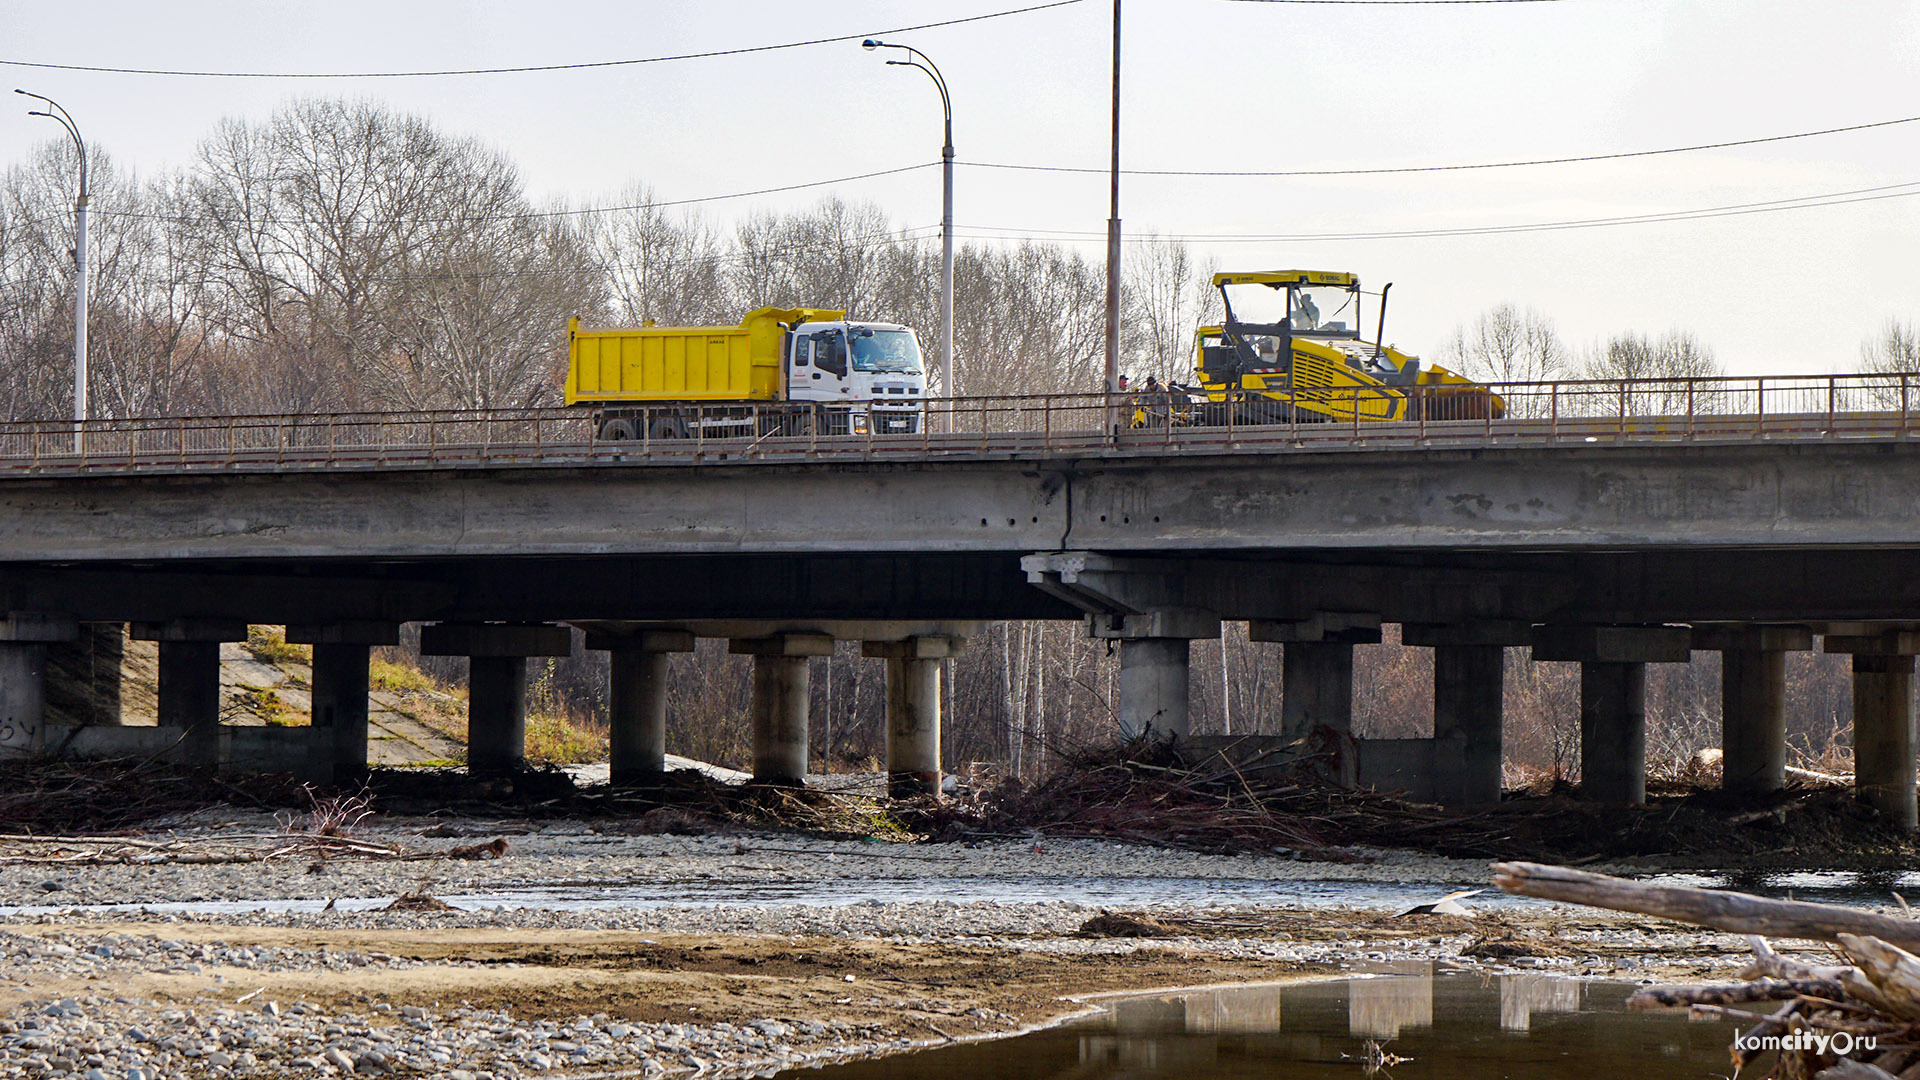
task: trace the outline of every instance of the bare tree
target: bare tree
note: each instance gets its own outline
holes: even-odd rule
[[[1187,245],[1179,241],[1151,235],[1134,245],[1126,255],[1123,331],[1127,355],[1137,377],[1153,374],[1171,380],[1190,381],[1193,377],[1196,329],[1218,317],[1220,298],[1210,284],[1216,262],[1196,259]]]
[[[1680,379],[1696,380],[1711,379],[1725,373],[1709,349],[1688,331],[1673,331],[1658,339],[1631,332],[1617,335],[1588,357],[1582,367],[1582,377],[1619,384],[1594,395],[1591,405],[1599,412],[1624,410],[1631,415],[1657,414],[1710,407],[1725,390],[1716,383],[1656,385],[1631,389],[1630,384],[1647,380]]]

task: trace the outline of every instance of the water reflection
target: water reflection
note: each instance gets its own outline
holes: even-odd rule
[[[1356,980],[1350,983],[1347,996],[1348,1030],[1352,1036],[1385,1040],[1398,1037],[1404,1028],[1432,1028],[1434,1020],[1432,964],[1427,961],[1372,965],[1379,977]]]
[[[1724,1073],[1731,1024],[1687,1022],[1682,1014],[1626,1013],[1621,1004],[1632,986],[1535,975],[1434,974],[1430,965],[1392,965],[1391,972],[1346,980],[1232,987],[1134,997],[1117,1001],[1107,1013],[1061,1028],[998,1042],[961,1045],[902,1057],[781,1075],[796,1080],[955,1080],[976,1077],[1036,1080],[1252,1080],[1362,1077],[1366,1044],[1375,1040],[1403,1060],[1383,1074],[1397,1080],[1534,1080],[1614,1080],[1626,1074],[1641,1080],[1699,1080]]]
[[[1530,1030],[1532,1013],[1572,1013],[1580,1011],[1582,983],[1578,980],[1560,976],[1527,973],[1523,974],[1504,974],[1499,977],[1500,1011],[1500,1026],[1503,1031],[1525,1032]]]

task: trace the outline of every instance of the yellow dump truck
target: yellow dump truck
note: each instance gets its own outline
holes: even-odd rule
[[[566,404],[592,407],[599,436],[604,439],[715,437],[776,434],[877,434],[918,432],[926,393],[925,368],[914,331],[891,323],[848,321],[841,310],[762,307],[747,314],[738,326],[606,328],[582,328],[577,318],[570,321],[569,367],[565,387]]]
[[[1230,412],[1235,423],[1486,419],[1503,417],[1506,403],[1494,392],[1438,365],[1426,364],[1383,343],[1386,296],[1392,285],[1382,289],[1374,342],[1361,340],[1361,287],[1357,276],[1346,272],[1290,271],[1216,273],[1212,281],[1223,298],[1224,324],[1199,328],[1196,337],[1196,369],[1205,398],[1194,411],[1201,422],[1226,423]]]

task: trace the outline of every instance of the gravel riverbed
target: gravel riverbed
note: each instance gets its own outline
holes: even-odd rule
[[[1374,904],[1299,906],[1289,896],[1315,882],[1345,882],[1356,894],[1416,886],[1434,895],[1486,880],[1484,863],[1375,852],[1359,863],[1312,863],[1281,857],[1217,857],[1092,841],[1004,841],[970,847],[821,841],[782,835],[667,836],[606,834],[576,823],[530,825],[392,819],[354,835],[421,858],[0,865],[0,904],[29,911],[0,916],[0,1075],[122,1080],[186,1077],[395,1075],[469,1077],[765,1074],[792,1065],[1009,1033],[1077,1011],[1076,995],[1198,983],[1331,974],[1375,964],[1460,965],[1598,976],[1729,973],[1746,950],[1740,939],[1541,905],[1533,909],[1397,920]],[[538,888],[550,894],[668,881],[702,889],[706,900],[568,909],[561,901],[438,911],[360,909],[216,911],[155,910],[154,905],[385,898],[413,891],[449,896]],[[985,901],[968,894],[997,882],[1176,882],[1153,914],[1203,928],[1154,939],[1075,936],[1101,905],[1071,894],[1032,902]],[[271,820],[229,812],[182,822],[168,835],[215,844],[225,837],[271,834]],[[819,902],[879,882],[911,882],[926,895],[907,901]],[[446,848],[501,834],[509,840],[504,857],[475,862],[444,859]],[[783,888],[810,902],[764,899]],[[1473,954],[1487,940],[1522,943]]]

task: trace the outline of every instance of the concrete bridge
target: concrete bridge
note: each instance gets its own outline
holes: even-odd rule
[[[1783,653],[1813,645],[1854,656],[1857,777],[1862,797],[1911,827],[1915,819],[1912,657],[1920,648],[1920,425],[1880,377],[1823,377],[1774,393],[1728,389],[1728,380],[1535,386],[1531,418],[1385,425],[1117,430],[1099,426],[1113,403],[1076,398],[962,400],[919,435],[603,443],[571,412],[176,421],[0,427],[0,624],[0,746],[110,745],[114,731],[47,731],[40,673],[49,649],[70,648],[93,625],[127,623],[160,646],[162,732],[189,761],[245,757],[218,723],[217,648],[255,623],[287,624],[290,640],[314,644],[314,733],[297,752],[318,776],[364,769],[368,650],[421,621],[426,652],[472,657],[472,769],[518,767],[528,658],[567,650],[570,622],[611,653],[615,778],[634,781],[660,769],[665,717],[664,655],[713,636],[754,657],[755,775],[790,782],[806,771],[806,658],[851,639],[888,665],[889,765],[902,789],[938,782],[939,668],[982,619],[1076,619],[1120,646],[1120,720],[1132,730],[1187,731],[1187,643],[1243,619],[1255,640],[1284,642],[1283,731],[1334,735],[1343,776],[1467,804],[1499,797],[1501,683],[1508,647],[1529,646],[1535,659],[1581,662],[1584,789],[1594,799],[1644,799],[1644,665],[1723,651],[1727,785],[1761,791],[1784,782]],[[1351,738],[1352,645],[1379,639],[1382,623],[1401,623],[1403,642],[1436,649],[1435,737],[1386,743]],[[1699,407],[1647,415],[1641,403],[1683,400]]]

